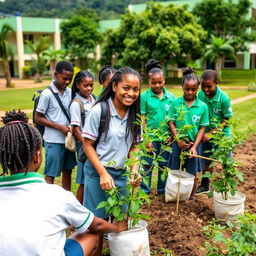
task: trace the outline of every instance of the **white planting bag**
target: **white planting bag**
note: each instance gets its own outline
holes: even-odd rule
[[[111,256],[130,256],[134,255],[139,256],[150,256],[149,240],[147,228],[147,222],[141,220],[136,226],[126,231],[125,231],[118,233],[109,233],[108,236],[108,241],[109,245],[110,253]]]
[[[168,202],[175,202],[177,201],[177,197],[179,180],[179,170],[171,170],[168,172],[168,176],[165,189],[165,201]],[[181,173],[181,177],[180,182],[181,183],[180,188],[180,192],[179,201],[184,201],[188,200],[191,194],[194,183],[194,175],[190,174],[186,172],[182,171]]]

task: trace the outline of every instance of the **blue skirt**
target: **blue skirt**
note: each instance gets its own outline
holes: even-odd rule
[[[101,188],[100,183],[100,178],[97,172],[88,159],[84,165],[84,193],[84,206],[92,212],[93,212],[96,217],[104,218],[108,218],[110,216],[105,212],[105,208],[96,209],[100,202],[107,200],[107,195],[105,191]],[[106,169],[113,179],[116,187],[119,188],[120,193],[125,196],[127,195],[127,191],[126,187],[127,183],[127,176],[123,176],[126,170],[120,169],[116,169],[109,167],[105,167]],[[123,205],[123,211],[127,211],[127,205]]]

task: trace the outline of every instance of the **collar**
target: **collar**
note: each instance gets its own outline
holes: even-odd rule
[[[29,172],[25,173],[21,173],[10,175],[11,176],[0,177],[0,187],[6,187],[15,186],[32,183],[45,183],[45,181],[44,177],[40,173],[32,172]]]
[[[219,87],[217,85],[216,88],[216,93],[213,98],[208,101],[220,101],[221,95],[221,91]]]
[[[59,95],[64,96],[66,94],[67,90],[68,87],[66,87],[63,94],[61,94],[57,88],[54,83],[54,80],[53,80],[50,85],[53,90],[54,93],[58,93]]]
[[[116,116],[120,119],[124,121],[128,119],[129,109],[130,108],[128,108],[126,113],[124,117],[125,118],[121,118],[116,111],[115,107],[112,101],[111,96],[108,100],[108,101],[110,108],[110,114],[112,117]]]
[[[166,97],[169,98],[169,94],[168,96],[167,91],[165,87],[163,87],[163,97],[159,100],[166,98]],[[156,94],[153,92],[151,88],[149,90],[149,96],[153,97],[157,97],[158,98]]]
[[[85,104],[89,102],[90,103],[94,103],[94,99],[93,99],[92,95],[89,96],[91,100],[90,102],[88,99],[86,99],[83,97],[78,93],[77,92],[75,97],[78,98]]]
[[[196,95],[196,99],[191,106],[188,106],[184,98],[184,96],[182,96],[179,98],[181,103],[187,105],[189,108],[194,107],[198,107],[200,103],[200,101],[198,97]]]

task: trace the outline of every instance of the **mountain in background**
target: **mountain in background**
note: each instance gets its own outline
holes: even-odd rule
[[[74,12],[79,10],[79,8],[89,8],[94,10],[100,19],[113,19],[119,17],[119,15],[124,13],[129,4],[144,3],[149,0],[65,0],[61,1],[57,0],[10,0],[5,0],[5,2],[0,2],[0,12],[5,14],[14,15],[19,14],[23,16],[36,17],[55,17],[64,18],[70,15],[74,10]],[[151,1],[157,1],[153,0]]]

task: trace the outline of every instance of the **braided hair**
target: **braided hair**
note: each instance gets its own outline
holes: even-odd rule
[[[145,65],[145,69],[147,74],[149,75],[147,76],[151,76],[152,74],[159,73],[163,73],[162,66],[160,62],[161,61],[153,60],[155,59],[150,59]]]
[[[137,100],[130,106],[129,107],[129,111],[127,123],[125,139],[126,139],[126,141],[130,134],[134,142],[139,138],[140,138],[141,132],[141,128],[139,124],[137,124],[138,119],[140,114],[140,95]],[[99,102],[106,101],[110,98],[114,98],[115,94],[115,93],[112,88],[113,84],[117,84],[122,81],[122,76],[128,74],[132,74],[138,77],[141,85],[141,77],[139,73],[135,70],[129,67],[123,67],[119,69],[118,69],[111,79],[108,85],[99,97],[95,104],[95,105],[99,103]],[[105,130],[102,132],[105,132],[105,137],[106,139],[107,135],[109,127],[110,118],[110,114],[108,113],[106,120]]]
[[[99,72],[99,83],[102,84],[103,84],[108,76],[115,73],[117,70],[113,67],[109,65],[105,65],[104,68],[103,66]]]
[[[74,78],[73,84],[71,89],[72,93],[72,101],[75,97],[77,92],[79,92],[79,89],[77,88],[77,84],[81,82],[82,78],[92,78],[94,81],[94,76],[90,72],[86,70],[81,70],[83,71],[79,71]]]
[[[2,167],[3,171],[2,175],[7,174],[9,169],[10,170],[15,173],[17,173],[21,170],[26,171],[33,158],[35,151],[40,149],[42,145],[42,141],[41,136],[37,129],[32,126],[28,124],[28,118],[24,112],[18,111],[13,110],[6,113],[4,117],[2,117],[2,122],[6,125],[0,128],[0,163]]]
[[[192,80],[196,81],[197,82],[197,86],[201,85],[200,84],[200,82],[198,78],[195,73],[195,72],[192,67],[185,67],[182,71],[183,76],[182,77],[182,87],[185,83],[186,82]]]

